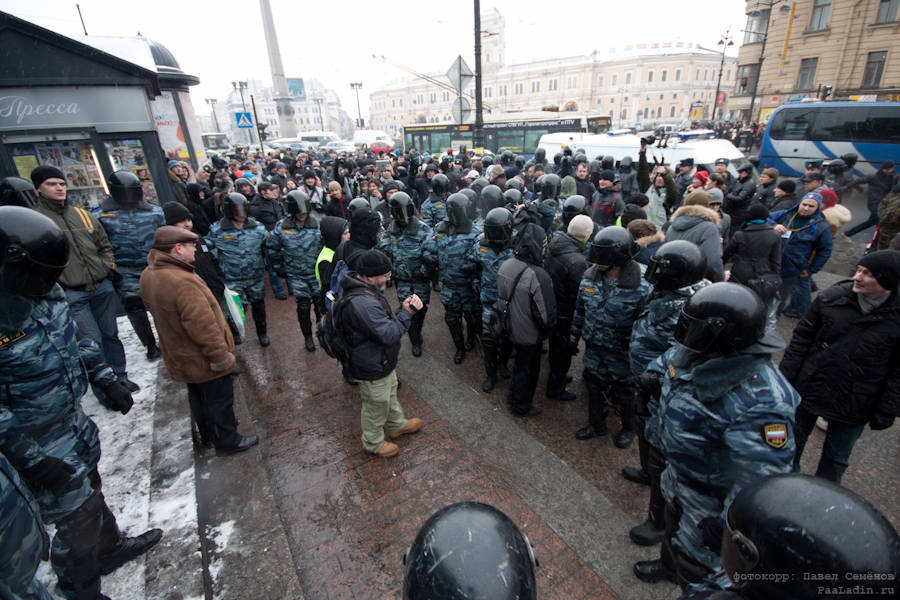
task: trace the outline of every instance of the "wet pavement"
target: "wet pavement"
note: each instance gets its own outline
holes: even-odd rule
[[[203,497],[216,499],[218,507],[205,523],[212,530],[231,518],[253,541],[245,548],[237,548],[217,571],[217,597],[242,597],[239,590],[254,590],[263,598],[308,598],[399,598],[402,579],[401,555],[427,517],[446,504],[466,500],[484,501],[505,511],[531,539],[539,553],[538,588],[541,599],[618,598],[677,598],[675,586],[642,584],[630,572],[634,561],[657,557],[657,548],[639,548],[628,541],[627,529],[643,522],[649,489],[624,481],[622,467],[638,464],[637,448],[615,449],[609,436],[578,442],[573,433],[586,422],[586,392],[582,382],[580,356],[574,358],[569,389],[579,397],[569,404],[545,398],[546,360],[534,400],[545,412],[533,418],[513,418],[504,407],[507,382],[502,380],[490,396],[479,391],[484,372],[478,347],[459,365],[452,364],[453,351],[436,293],[424,327],[424,356],[414,359],[405,339],[397,372],[402,383],[399,395],[407,417],[418,416],[426,422],[421,432],[399,440],[400,454],[391,460],[372,457],[361,449],[358,389],[343,382],[339,366],[321,350],[305,352],[293,301],[276,301],[268,294],[270,348],[260,348],[249,322],[247,340],[238,350],[245,373],[238,378],[236,405],[244,434],[254,428],[263,437],[259,447],[239,457],[198,460],[198,495],[203,523]],[[883,433],[866,430],[855,449],[844,484],[870,500],[897,526],[900,521],[900,507],[896,495],[900,456],[897,426]],[[824,434],[816,430],[802,461],[805,473],[814,471]],[[816,276],[821,288],[840,278],[825,273]],[[786,336],[795,322],[784,320],[779,328]],[[618,420],[610,415],[608,426],[615,432]],[[386,295],[396,305],[396,293],[390,288]],[[242,506],[257,503],[247,516]],[[226,482],[209,490],[210,480]],[[235,494],[230,503],[221,496]]]

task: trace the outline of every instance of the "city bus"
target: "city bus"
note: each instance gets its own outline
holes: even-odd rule
[[[805,173],[805,161],[817,159],[832,159],[854,151],[860,157],[854,168],[854,175],[861,176],[874,173],[886,159],[897,160],[900,155],[900,102],[825,102],[801,103],[780,106],[771,115],[761,143],[759,168],[775,167],[782,176],[799,176]]]
[[[222,152],[229,150],[231,146],[230,145],[226,134],[217,132],[208,132],[201,135],[203,146],[207,151]]]
[[[546,134],[556,132],[581,132],[600,133],[608,130],[610,125],[610,116],[573,116],[562,118],[524,118],[520,120],[488,121],[484,123],[484,149],[496,154],[502,148],[530,158],[537,148],[540,138]],[[452,147],[457,152],[462,145],[471,150],[473,124],[433,124],[431,125],[412,125],[405,127],[403,132],[404,148],[415,148],[421,152],[441,153]]]

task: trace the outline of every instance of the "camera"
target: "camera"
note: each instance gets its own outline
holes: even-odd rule
[[[641,140],[641,144],[649,146],[656,142],[656,137],[653,135],[648,135],[650,136],[642,137]]]

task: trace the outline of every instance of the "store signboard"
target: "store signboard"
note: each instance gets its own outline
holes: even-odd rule
[[[143,89],[138,87],[96,87],[54,86],[52,87],[10,88],[0,89],[0,131],[12,131],[30,129],[44,129],[70,127],[93,127],[100,133],[115,132],[153,131],[154,123],[148,100]]]

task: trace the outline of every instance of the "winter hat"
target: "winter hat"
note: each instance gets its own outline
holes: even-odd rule
[[[197,234],[179,227],[167,225],[158,228],[154,235],[154,241],[153,248],[164,251],[168,251],[178,243],[193,242],[200,238]]]
[[[796,183],[792,180],[788,179],[778,183],[776,187],[780,189],[789,195],[795,193],[796,189]]]
[[[644,210],[640,207],[630,203],[625,205],[622,215],[621,213],[621,227],[627,227],[628,223],[636,219],[646,219],[647,216]]]
[[[822,200],[822,210],[828,209],[835,205],[839,203],[839,199],[837,195],[834,191],[827,189],[823,189],[820,193]]]
[[[306,169],[303,174],[303,180],[305,180],[309,178],[315,178],[316,176],[315,172],[314,171],[310,169]]]
[[[599,175],[599,179],[614,182],[615,180],[615,175],[613,171],[609,169],[605,169],[600,171]]]
[[[186,207],[179,202],[175,201],[171,201],[164,204],[162,208],[165,218],[166,225],[170,226],[188,219],[192,219],[192,216]]]
[[[629,203],[639,207],[646,207],[649,203],[649,198],[645,194],[637,192],[633,192],[630,198]]]
[[[358,274],[369,277],[373,277],[383,275],[391,271],[392,267],[391,261],[385,253],[375,248],[363,251],[355,257],[355,266]]]
[[[712,189],[706,190],[710,196],[709,205],[717,204],[723,204],[724,196],[722,190],[717,187],[713,187]]]
[[[30,178],[35,188],[37,188],[48,179],[53,178],[57,178],[66,181],[66,178],[63,172],[55,166],[47,165],[40,165],[31,171]]]
[[[567,232],[571,237],[579,239],[588,239],[593,231],[594,223],[590,217],[586,215],[576,215],[570,222],[568,226]]]
[[[709,174],[705,171],[697,171],[693,176],[694,179],[698,179],[702,185],[706,184],[709,178]]]
[[[892,160],[887,160],[882,163],[881,168],[883,170],[892,168],[895,166],[895,162]]]
[[[708,207],[710,202],[710,195],[707,191],[700,189],[690,193],[685,199],[684,202],[684,206],[696,205]]]
[[[489,180],[492,181],[498,177],[505,176],[504,168],[500,165],[493,165],[488,169]]]
[[[172,159],[174,160],[169,160],[167,164],[167,169],[171,170],[173,168],[182,166],[180,161],[176,160]]]
[[[764,205],[758,202],[754,202],[749,208],[747,214],[747,222],[758,220],[767,221],[769,216],[769,211]]]
[[[864,267],[869,270],[881,286],[887,290],[895,290],[900,280],[900,252],[893,250],[882,250],[867,255],[860,259],[858,265]]]
[[[769,176],[773,181],[777,181],[780,174],[778,170],[770,167],[763,170],[762,174]]]

